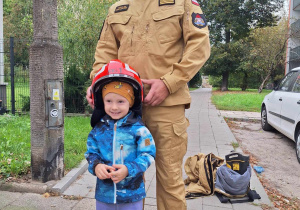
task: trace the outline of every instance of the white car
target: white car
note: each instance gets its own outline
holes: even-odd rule
[[[283,78],[278,86],[270,94],[266,95],[262,103],[261,110],[261,121],[262,129],[266,131],[270,131],[274,128],[289,138],[295,141],[296,154],[299,164],[300,162],[300,67],[296,67],[298,68],[293,69]]]

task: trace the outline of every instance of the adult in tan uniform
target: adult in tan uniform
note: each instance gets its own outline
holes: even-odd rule
[[[189,107],[191,100],[187,83],[199,70],[209,57],[210,53],[209,33],[206,21],[198,2],[194,0],[122,0],[111,6],[101,31],[95,54],[95,61],[91,75],[91,80],[102,66],[113,59],[118,59],[136,69],[143,80],[146,95],[143,108],[143,119],[145,124],[149,129],[154,137],[157,150],[156,159],[157,199],[157,206],[159,210],[177,210],[186,209],[185,193],[182,175],[182,162],[187,149],[187,128],[189,123],[185,116],[185,109]],[[92,107],[90,87],[87,91],[87,98]]]

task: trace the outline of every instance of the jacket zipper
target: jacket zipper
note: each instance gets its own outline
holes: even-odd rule
[[[120,152],[121,164],[123,165],[124,164],[123,157],[123,144],[121,144],[120,147]]]
[[[115,147],[116,139],[117,125],[117,121],[114,125],[114,129],[113,144],[113,164],[115,164]],[[117,190],[116,183],[114,183],[114,202],[116,205]]]

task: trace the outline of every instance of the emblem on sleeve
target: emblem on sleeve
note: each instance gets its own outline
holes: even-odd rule
[[[192,13],[192,21],[194,26],[200,29],[206,27],[207,25],[207,24],[204,14],[194,13]]]
[[[148,137],[145,141],[145,146],[149,146],[150,144],[150,139]]]
[[[129,4],[125,5],[123,5],[116,7],[115,12],[115,13],[124,12],[122,11],[127,11],[129,7]]]
[[[198,2],[196,1],[198,0],[191,0],[192,4],[197,5],[195,6],[200,6]]]

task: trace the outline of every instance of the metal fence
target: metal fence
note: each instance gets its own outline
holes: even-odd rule
[[[9,38],[9,39],[0,40],[0,44],[2,45],[4,50],[0,54],[4,61],[0,63],[0,114],[5,112],[14,114],[17,113],[25,113],[30,111],[30,94],[29,71],[29,48],[32,41],[30,40]],[[87,74],[80,72],[76,67],[76,65],[66,65],[65,63],[64,68],[65,79],[64,84],[65,94],[65,111],[69,113],[83,113],[88,110],[85,99],[85,91],[89,82]]]
[[[15,114],[15,112],[29,111],[30,92],[29,87],[29,61],[28,57],[29,47],[30,40],[14,40],[14,38],[0,40],[2,46],[3,52],[0,52],[2,56],[3,60],[0,67],[0,76],[1,80],[0,85],[0,97],[2,109],[10,113]],[[17,51],[15,50],[20,49]]]

